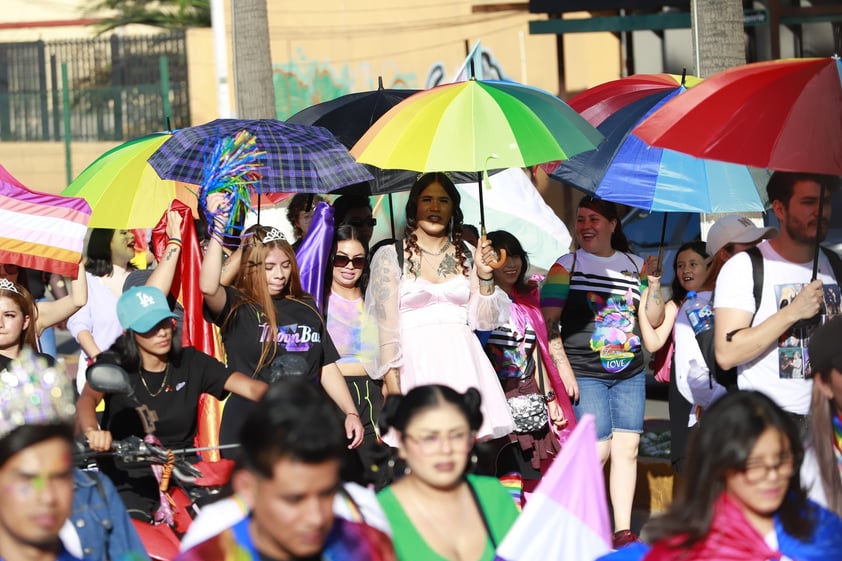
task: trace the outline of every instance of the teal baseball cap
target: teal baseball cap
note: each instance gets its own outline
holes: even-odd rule
[[[131,288],[122,294],[117,303],[117,313],[119,321],[123,329],[131,330],[137,333],[145,333],[151,330],[164,319],[177,317],[170,309],[166,297],[158,288],[150,286],[140,286]]]

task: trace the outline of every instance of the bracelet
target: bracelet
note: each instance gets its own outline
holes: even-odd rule
[[[482,282],[488,282],[493,281],[493,276],[488,278],[483,278],[478,275],[477,274],[477,278]]]
[[[483,287],[487,287],[494,286],[494,281],[493,277],[492,277],[488,279],[484,279],[478,276],[479,284],[479,286]]]
[[[549,391],[543,396],[545,403],[550,403],[556,400],[556,395],[554,391]]]
[[[346,417],[349,416],[355,416],[359,418],[360,418],[360,416],[359,414],[355,412],[350,412],[352,413],[346,413]]]
[[[178,238],[169,238],[167,242],[167,245],[177,245],[178,247],[182,247],[182,241]]]

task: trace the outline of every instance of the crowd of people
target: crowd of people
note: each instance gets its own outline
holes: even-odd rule
[[[195,447],[202,394],[225,400],[218,436],[224,454],[235,460],[227,497],[201,511],[184,538],[181,559],[399,559],[490,560],[581,417],[594,416],[600,459],[606,466],[616,559],[758,559],[834,559],[842,542],[842,322],[838,307],[842,260],[817,248],[827,230],[838,177],[776,172],[767,187],[778,228],[760,228],[741,216],[725,216],[712,225],[705,242],[688,242],[675,254],[671,292],[660,285],[663,262],[631,253],[616,206],[591,196],[580,199],[575,218],[576,249],[555,261],[541,282],[530,276],[529,257],[515,234],[500,230],[474,236],[463,220],[459,192],[446,173],[421,174],[409,193],[403,237],[369,247],[375,222],[367,197],[343,195],[330,206],[317,196],[295,195],[287,210],[296,239],[288,240],[277,226],[255,225],[234,236],[227,229],[231,203],[221,192],[207,196],[206,218],[193,227],[185,216],[172,210],[165,215],[163,251],[151,272],[133,271],[134,237],[130,231],[93,229],[79,275],[60,298],[36,303],[17,267],[5,265],[0,283],[0,478],[9,499],[0,503],[0,558],[115,560],[132,553],[147,555],[126,514],[149,523],[162,509],[159,479],[148,466],[124,465],[107,455],[114,441],[137,435],[176,451]],[[658,380],[669,383],[673,467],[681,480],[669,511],[652,517],[639,536],[632,526],[638,451],[644,420],[647,378],[644,350],[655,354]],[[82,349],[76,391],[36,339],[46,329],[65,322]],[[194,254],[202,313],[194,314],[170,294],[178,270]],[[86,383],[87,366],[105,363],[125,370],[133,394],[107,393]],[[181,331],[197,321],[216,325],[225,353],[216,357],[182,344]],[[320,294],[302,289],[312,270],[302,252],[316,231],[329,234]],[[75,470],[69,454],[74,436],[102,455],[96,471]],[[155,414],[154,435],[137,415],[138,405]],[[693,315],[701,305],[713,327],[700,332]],[[515,497],[498,479],[514,474],[522,480]],[[187,229],[202,251],[183,252]],[[314,228],[313,215],[330,227]]]

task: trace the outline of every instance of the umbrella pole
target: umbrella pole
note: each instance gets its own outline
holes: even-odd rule
[[[258,191],[257,204],[257,209],[256,216],[257,224],[260,224],[260,219],[261,199],[261,191]]]
[[[820,252],[820,233],[823,221],[823,213],[825,189],[823,183],[820,186],[820,193],[818,210],[817,229],[816,239],[814,253],[811,282],[817,280],[818,268],[818,264]]]
[[[388,193],[389,215],[391,231],[391,237],[396,240],[395,229],[394,211],[392,193]]]
[[[662,271],[663,257],[664,248],[666,233],[668,212],[667,214],[665,211],[662,223],[662,227],[660,243],[659,247],[658,258],[655,272],[656,276],[660,276]]]
[[[487,235],[484,210],[484,200],[482,180],[483,178],[483,172],[478,172],[477,181],[478,179],[480,219],[480,242],[484,241]],[[497,249],[496,252],[498,256],[497,260],[487,264],[494,269],[500,268],[505,262],[507,258],[507,253],[505,249]]]

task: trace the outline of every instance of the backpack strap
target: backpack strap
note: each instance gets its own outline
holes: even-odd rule
[[[752,268],[753,284],[753,294],[755,306],[755,310],[752,316],[750,323],[747,327],[751,327],[758,311],[761,302],[764,279],[764,263],[762,254],[758,248],[755,246],[745,250],[750,259]],[[726,334],[726,341],[730,342],[736,333],[747,328],[741,328],[732,331]]]
[[[842,258],[834,251],[824,246],[820,246],[820,248],[828,260],[831,266],[835,280],[838,283],[842,282]]]

